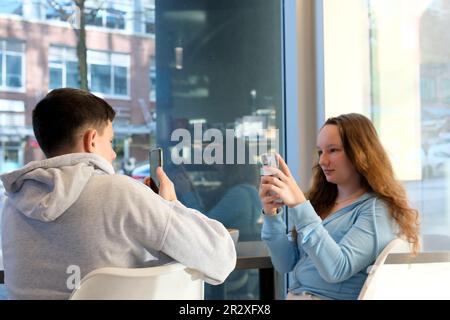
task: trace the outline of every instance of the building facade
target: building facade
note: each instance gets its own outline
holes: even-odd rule
[[[78,39],[76,31],[79,12],[73,1],[61,1],[32,0],[28,1],[8,1],[4,8],[0,9],[0,172],[5,172],[21,166],[30,161],[44,158],[34,137],[31,124],[31,115],[35,104],[52,89],[62,87],[80,87],[76,48]],[[114,125],[116,134],[115,147],[118,152],[118,158],[115,164],[116,169],[120,169],[124,163],[134,158],[137,162],[145,160],[152,141],[155,113],[154,9],[154,0],[129,0],[127,1],[86,1],[85,6],[88,83],[90,91],[108,101],[117,113]]]

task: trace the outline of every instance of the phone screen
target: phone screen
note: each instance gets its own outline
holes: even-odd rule
[[[279,166],[278,160],[275,153],[269,152],[271,153],[265,153],[261,155],[260,156],[259,162],[260,166],[260,175],[264,176],[265,175],[273,175],[273,172],[271,171],[271,167],[278,168]]]
[[[150,170],[150,176],[153,180],[159,189],[160,185],[160,182],[156,174],[156,170],[158,166],[163,166],[163,156],[162,149],[160,148],[155,148],[157,149],[152,149],[149,154]]]

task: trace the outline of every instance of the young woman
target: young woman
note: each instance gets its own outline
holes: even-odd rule
[[[378,255],[389,242],[399,236],[410,242],[415,253],[418,249],[418,212],[409,207],[406,194],[401,184],[395,179],[390,161],[378,138],[376,131],[370,120],[360,114],[345,114],[337,117],[328,119],[320,131],[317,140],[318,162],[313,169],[312,185],[306,196],[298,186],[283,159],[279,156],[280,170],[274,169],[274,176],[262,176],[259,194],[263,204],[264,220],[262,231],[262,238],[268,246],[275,268],[282,273],[293,272],[287,299],[356,299],[367,276],[366,268],[373,263]],[[287,236],[286,227],[280,213],[284,204],[289,207],[289,221],[295,227]]]

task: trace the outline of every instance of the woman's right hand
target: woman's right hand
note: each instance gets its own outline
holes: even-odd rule
[[[260,190],[259,194],[263,205],[264,212],[267,214],[272,215],[276,214],[277,209],[285,205],[291,208],[296,206],[306,201],[306,199],[302,191],[296,182],[287,165],[280,155],[276,155],[279,161],[280,169],[272,168],[273,174],[272,176],[263,176],[261,179]],[[280,199],[283,202],[279,202]]]
[[[262,203],[264,214],[269,215],[275,215],[277,212],[278,208],[284,206],[284,203],[280,202],[280,198],[272,193],[270,191],[270,186],[265,178],[266,176],[261,177],[261,182],[259,191],[259,195]]]

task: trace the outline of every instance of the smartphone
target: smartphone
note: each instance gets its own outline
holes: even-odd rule
[[[260,175],[263,176],[270,176],[274,175],[272,168],[279,168],[279,162],[275,152],[270,152],[269,153],[265,153],[260,155]],[[283,203],[282,199],[278,199],[274,201],[278,203]],[[270,192],[271,195],[274,192]]]
[[[268,152],[270,153],[265,153],[260,155],[260,175],[263,176],[269,175],[273,175],[273,172],[271,168],[279,168],[278,158],[277,158],[275,153],[273,152]]]
[[[163,167],[163,152],[161,148],[154,148],[156,149],[152,149],[149,153],[150,174],[150,176],[155,183],[159,190],[160,184],[160,182],[156,174],[156,171],[157,167]]]

